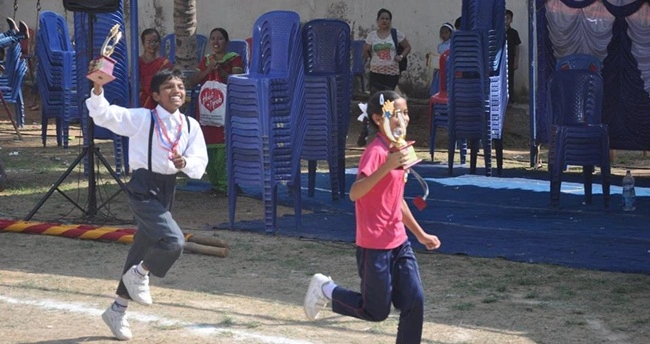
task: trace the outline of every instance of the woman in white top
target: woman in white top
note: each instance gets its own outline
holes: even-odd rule
[[[404,33],[396,29],[392,29],[392,14],[389,10],[382,8],[377,12],[377,29],[370,32],[366,38],[366,43],[364,47],[364,59],[370,58],[369,86],[371,95],[379,91],[388,90],[394,90],[398,84],[400,73],[399,63],[410,53],[411,47]],[[364,124],[357,142],[358,146],[365,146],[368,133],[367,119],[364,119]],[[401,53],[398,53],[398,44],[400,49]]]

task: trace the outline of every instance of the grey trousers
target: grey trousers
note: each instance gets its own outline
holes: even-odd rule
[[[128,253],[124,267],[123,273],[133,266],[138,264],[142,261],[152,275],[163,278],[181,254],[185,241],[181,230],[170,213],[174,199],[176,175],[165,175],[154,173],[144,169],[138,169],[133,174],[132,178],[127,184],[128,201],[138,226],[133,243]],[[121,279],[115,294],[127,298],[128,293]]]

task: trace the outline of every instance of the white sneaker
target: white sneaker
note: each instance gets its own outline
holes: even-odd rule
[[[140,304],[147,305],[152,305],[152,299],[150,293],[149,283],[149,279],[148,275],[143,277],[135,271],[135,266],[130,269],[122,276],[122,280],[128,292],[130,297],[136,302]]]
[[[105,311],[102,315],[102,319],[110,329],[112,333],[117,339],[122,340],[129,340],[132,338],[132,334],[129,323],[126,319],[126,315],[125,312],[118,312],[113,310],[111,304]]]
[[[305,314],[309,320],[315,320],[318,316],[321,310],[326,307],[329,301],[324,294],[322,290],[323,285],[333,280],[329,277],[322,275],[324,274],[317,273],[312,276],[307,292],[305,296],[303,305]]]

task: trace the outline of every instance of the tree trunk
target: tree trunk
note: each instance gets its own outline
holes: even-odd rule
[[[176,63],[175,67],[181,70],[187,76],[193,73],[198,64],[197,57],[197,53],[196,26],[197,22],[196,15],[196,0],[174,0],[174,9],[173,13],[174,29],[176,40]]]

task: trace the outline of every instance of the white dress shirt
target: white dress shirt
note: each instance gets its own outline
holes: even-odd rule
[[[148,169],[149,135],[152,116],[151,110],[144,108],[126,108],[115,105],[110,105],[102,93],[96,96],[92,90],[91,95],[86,101],[86,105],[89,110],[89,114],[97,125],[104,127],[119,135],[129,137],[129,163],[132,169],[136,170],[141,168]],[[182,133],[177,148],[178,152],[186,159],[186,166],[180,170],[191,178],[199,179],[203,176],[208,162],[207,150],[200,124],[193,118],[189,118],[189,133],[186,117],[177,110],[171,114],[158,104],[156,110],[159,118],[164,124],[170,139],[175,140],[178,136],[178,128],[180,123]],[[174,165],[170,158],[170,153],[164,146],[160,140],[158,128],[156,127],[153,132],[152,143],[152,172],[168,175],[175,174],[179,171]]]

